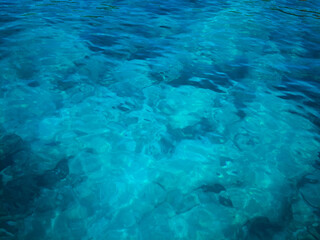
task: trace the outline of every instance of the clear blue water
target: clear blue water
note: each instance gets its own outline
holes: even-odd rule
[[[320,239],[320,2],[315,0],[216,1],[198,0],[139,1],[135,0],[101,1],[0,0],[0,239],[55,240],[111,240],[115,239],[148,240],[182,239],[195,240],[226,239],[253,240],[286,239],[309,240]]]

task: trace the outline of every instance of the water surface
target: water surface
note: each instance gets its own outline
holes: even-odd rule
[[[106,1],[0,0],[0,235],[0,239],[100,240],[123,239],[155,240],[172,239],[216,239],[258,240],[281,239],[320,239],[320,2],[314,0],[224,1],[198,0],[139,1],[133,0]]]

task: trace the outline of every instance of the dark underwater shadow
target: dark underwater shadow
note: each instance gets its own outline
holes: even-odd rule
[[[69,167],[68,163],[70,158],[64,158],[57,162],[54,168],[46,170],[43,172],[34,171],[23,167],[25,163],[22,161],[31,161],[40,162],[43,160],[35,155],[31,150],[28,143],[23,140],[19,135],[3,133],[0,139],[0,161],[1,165],[0,186],[0,196],[1,200],[0,205],[0,239],[16,239],[11,237],[16,236],[21,229],[21,225],[26,217],[31,215],[37,211],[43,211],[40,209],[37,210],[37,200],[45,189],[53,190],[64,184],[69,175]],[[47,208],[46,211],[51,210]]]

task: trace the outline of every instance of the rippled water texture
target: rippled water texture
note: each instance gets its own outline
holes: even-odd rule
[[[315,240],[320,238],[320,2],[315,0],[216,1],[206,0],[190,0],[146,1],[134,0],[100,1],[0,0],[0,239],[37,240],[137,240],[222,240],[226,239],[243,240]]]

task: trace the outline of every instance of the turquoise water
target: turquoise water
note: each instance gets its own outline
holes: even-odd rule
[[[55,240],[111,240],[115,239],[148,240],[221,240],[225,239],[254,240],[284,239],[309,240],[320,239],[320,2],[315,0],[222,1],[198,0],[139,1],[135,0],[101,1],[0,0],[0,239]]]

